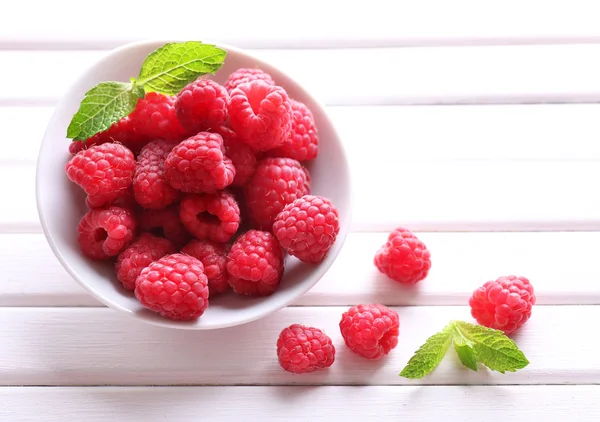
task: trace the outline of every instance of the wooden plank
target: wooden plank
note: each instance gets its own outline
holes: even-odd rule
[[[600,196],[589,194],[596,191],[596,181],[600,179],[600,166],[594,161],[543,162],[527,161],[510,162],[494,161],[437,162],[426,161],[397,164],[393,155],[382,154],[377,161],[369,161],[373,167],[365,167],[365,160],[358,156],[350,157],[350,164],[354,170],[352,185],[354,197],[352,230],[357,231],[388,231],[399,225],[405,225],[415,231],[519,231],[596,230],[600,225]],[[35,204],[34,185],[34,167],[28,166],[0,167],[0,187],[12,200],[0,208],[0,233],[40,232],[40,228]]]
[[[296,302],[294,306],[344,306],[366,301],[394,305],[465,305],[473,290],[486,281],[502,275],[517,274],[529,277],[536,289],[537,303],[543,305],[600,304],[600,291],[598,284],[600,269],[596,265],[596,246],[600,240],[600,232],[550,232],[546,233],[417,233],[432,252],[433,266],[428,278],[416,288],[407,288],[388,279],[377,271],[372,262],[373,253],[385,242],[386,233],[351,233],[336,262],[316,286]],[[3,280],[0,284],[0,306],[102,306],[64,270],[47,245],[44,236],[39,234],[0,234]]]
[[[467,104],[562,103],[598,102],[600,98],[600,82],[596,76],[600,71],[600,48],[600,44],[525,46],[404,48],[277,50],[254,50],[256,55],[278,67],[296,79],[317,97],[329,105]],[[11,63],[6,76],[0,80],[0,90],[5,105],[38,102],[48,104],[59,99],[77,76],[107,52],[100,51],[0,51],[0,62]],[[39,63],[44,63],[45,78],[39,78]],[[364,75],[358,84],[356,74]]]
[[[373,0],[367,5],[356,2],[346,2],[341,20],[338,4],[312,0],[303,1],[303,7],[288,8],[273,0],[258,0],[251,3],[238,0],[228,2],[226,26],[221,18],[203,20],[201,33],[198,32],[198,16],[223,16],[223,6],[218,3],[199,3],[188,0],[178,1],[178,7],[187,13],[177,13],[177,19],[163,19],[160,25],[130,25],[130,20],[124,15],[114,14],[124,6],[117,0],[107,0],[92,15],[86,7],[74,5],[66,0],[57,0],[50,5],[44,2],[36,3],[36,13],[31,13],[31,3],[17,3],[11,11],[11,16],[26,16],[28,25],[22,25],[23,19],[7,19],[0,29],[0,46],[7,48],[100,48],[113,47],[127,41],[151,38],[213,39],[249,47],[314,47],[447,45],[519,43],[584,42],[600,39],[600,32],[594,19],[597,10],[593,1],[566,1],[550,2],[539,0],[520,2],[511,0],[492,5],[484,5],[475,0],[456,0],[450,4],[443,0],[428,0],[416,2],[409,0]],[[156,9],[139,7],[136,11],[137,22],[150,22],[156,19]],[[74,22],[84,22],[86,31],[73,38],[72,27]],[[106,22],[113,22],[110,31],[106,31]]]
[[[391,106],[329,107],[328,111],[350,155],[377,161],[381,148],[365,148],[366,143],[381,142],[397,162],[419,160],[449,161],[454,160],[585,160],[600,159],[600,127],[597,123],[597,117],[600,113],[600,105],[596,104],[548,105],[428,106]],[[1,158],[2,162],[35,162],[44,133],[52,111],[51,107],[0,107],[0,126],[4,128],[4,137],[12,141],[7,142]],[[394,127],[381,122],[396,122]]]
[[[310,409],[310,420],[316,422],[328,422],[332,420],[360,420],[366,422],[397,421],[409,414],[411,419],[426,422],[438,422],[442,413],[445,421],[476,422],[520,422],[528,420],[564,421],[576,413],[579,422],[597,421],[600,416],[600,408],[597,401],[600,386],[568,386],[422,387],[388,386],[363,388],[334,386],[317,388],[311,387],[67,387],[42,388],[38,387],[12,388],[0,388],[0,419],[13,422],[27,422],[41,418],[49,422],[60,422],[71,419],[75,415],[90,422],[104,422],[108,418],[113,421],[140,422],[164,420],[197,421],[200,414],[203,420],[220,421],[238,421],[241,414],[246,422],[258,422],[281,421],[283,414],[287,422],[304,422],[307,418],[307,409]]]
[[[459,365],[455,353],[449,353],[433,374],[419,381],[409,381],[397,375],[414,352],[429,336],[443,327],[452,319],[470,319],[468,307],[419,307],[397,307],[401,321],[401,333],[398,347],[383,360],[372,362],[346,351],[337,324],[346,307],[297,307],[287,308],[262,320],[235,328],[204,332],[168,329],[147,325],[108,308],[0,308],[0,344],[4,345],[0,358],[0,385],[254,385],[258,384],[363,385],[561,384],[596,384],[600,378],[600,363],[597,357],[597,343],[589,339],[589,321],[596,321],[600,316],[600,306],[536,306],[530,320],[514,338],[531,363],[526,369],[504,375],[483,369],[475,373]],[[335,364],[327,370],[300,376],[283,371],[277,364],[275,342],[281,329],[293,323],[301,323],[320,327],[331,336],[338,351]]]

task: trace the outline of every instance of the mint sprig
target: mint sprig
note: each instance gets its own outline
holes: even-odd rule
[[[419,379],[430,373],[438,366],[452,342],[462,364],[472,370],[477,371],[479,362],[490,369],[501,373],[512,372],[527,366],[529,362],[522,351],[518,349],[517,345],[501,331],[492,329],[462,321],[451,321],[443,330],[428,338],[425,343],[416,352],[399,375],[409,379]]]
[[[67,138],[78,140],[86,139],[109,128],[113,124],[129,114],[134,110],[139,98],[143,98],[146,92],[157,92],[167,95],[175,95],[188,83],[205,74],[213,74],[221,68],[227,53],[214,45],[204,44],[198,41],[190,41],[179,43],[168,43],[149,54],[144,61],[137,78],[131,78],[130,83],[120,82],[103,82],[87,91],[67,129]]]

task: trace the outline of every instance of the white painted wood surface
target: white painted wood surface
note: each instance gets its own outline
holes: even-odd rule
[[[448,420],[453,421],[600,420],[598,343],[591,333],[600,315],[600,272],[597,261],[600,238],[600,124],[600,29],[596,19],[600,6],[596,1],[507,1],[493,5],[477,1],[409,0],[338,3],[307,0],[294,9],[294,20],[282,18],[283,3],[269,0],[228,2],[227,20],[203,18],[223,13],[221,3],[178,2],[186,11],[154,25],[131,25],[132,15],[139,22],[156,21],[157,11],[111,0],[91,10],[85,2],[12,2],[0,26],[0,126],[3,140],[0,160],[0,382],[0,421],[135,420],[288,421],[311,420]],[[137,39],[158,38],[211,39],[247,48],[291,74],[325,103],[345,143],[354,173],[355,208],[352,231],[338,260],[317,286],[289,308],[247,326],[206,333],[177,332],[144,325],[100,305],[69,277],[50,251],[41,232],[34,200],[34,175],[38,146],[54,106],[72,79],[109,49]],[[535,285],[538,301],[532,318],[514,338],[532,362],[526,369],[506,376],[484,370],[474,373],[459,367],[452,352],[432,375],[416,383],[396,376],[415,349],[451,318],[470,319],[467,300],[473,289],[488,279],[510,273],[528,276]],[[342,344],[337,326],[342,310],[358,302],[377,302],[396,307],[401,316],[400,346],[381,362],[368,362],[350,354]],[[379,275],[370,261],[390,230],[400,224],[415,230],[433,252],[431,276],[415,289],[403,288]],[[283,372],[276,363],[274,342],[281,328],[295,322],[314,324],[330,334],[338,348],[337,363],[327,371],[299,377]]]

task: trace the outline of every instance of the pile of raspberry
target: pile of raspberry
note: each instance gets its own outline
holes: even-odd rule
[[[223,86],[210,79],[200,78],[184,87],[175,97],[150,92],[138,102],[133,112],[91,138],[72,142],[69,149],[73,156],[66,165],[67,177],[85,191],[88,210],[78,224],[78,242],[82,253],[91,260],[114,261],[117,278],[147,308],[173,320],[192,320],[200,317],[207,309],[210,297],[230,291],[242,295],[265,296],[277,291],[284,272],[284,261],[287,254],[311,265],[324,261],[339,234],[339,213],[329,199],[311,194],[311,178],[304,163],[317,158],[319,139],[313,114],[305,104],[289,97],[285,89],[277,85],[271,76],[258,69],[240,69],[231,74]]]

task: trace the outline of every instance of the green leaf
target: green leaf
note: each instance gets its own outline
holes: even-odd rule
[[[67,129],[67,137],[73,139],[86,139],[97,133],[105,130],[120,119],[133,111],[137,102],[138,98],[132,91],[132,84],[119,82],[102,82],[91,89],[86,93],[77,112],[73,117]]]
[[[200,76],[207,74],[213,74],[221,68],[227,53],[214,45],[206,44],[196,41],[180,43],[169,43],[151,53],[144,61],[137,80],[137,84],[144,87],[145,92],[154,91],[169,95],[175,95],[186,85]]]
[[[449,324],[441,331],[428,338],[424,344],[418,349],[399,375],[409,379],[419,379],[430,373],[437,367],[443,358],[452,341],[453,325]]]
[[[455,323],[453,320],[452,324],[453,328],[453,341],[454,347],[457,353],[459,358],[463,365],[470,369],[474,371],[478,371],[478,366],[477,357],[475,352],[473,348],[473,344],[463,336],[460,331],[456,329]]]
[[[507,371],[512,372],[527,366],[529,362],[521,350],[519,350],[516,344],[501,331],[492,329],[462,321],[453,321],[454,330],[471,344],[478,361],[493,370],[503,373]]]

